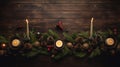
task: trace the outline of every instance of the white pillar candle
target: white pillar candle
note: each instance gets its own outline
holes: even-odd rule
[[[94,18],[92,16],[91,20],[90,29],[90,39],[93,35],[93,22]]]
[[[27,18],[26,21],[26,29],[27,27],[26,32],[27,38],[30,39],[29,34],[29,22]]]

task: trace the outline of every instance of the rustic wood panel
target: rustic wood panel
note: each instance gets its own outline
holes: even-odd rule
[[[27,17],[30,21],[30,24],[31,28],[34,28],[40,31],[44,32],[48,30],[49,29],[54,29],[55,25],[57,24],[58,20],[61,20],[63,22],[65,29],[66,29],[71,32],[71,31],[78,32],[82,30],[89,30],[91,16],[95,18],[94,24],[94,28],[100,30],[102,27],[112,23],[114,25],[115,23],[119,23],[120,21],[119,17],[120,17],[120,4],[119,0],[114,0],[116,1],[110,0],[1,0],[0,3],[0,27],[2,28],[1,31],[12,30],[10,29],[17,28],[18,25],[23,26],[24,29],[25,27],[25,20]],[[44,28],[44,31],[43,30]]]

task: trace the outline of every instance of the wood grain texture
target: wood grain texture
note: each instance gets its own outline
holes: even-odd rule
[[[119,0],[114,0],[116,1],[110,0],[1,0],[0,3],[0,22],[1,32],[4,31],[12,30],[13,29],[18,27],[16,26],[23,26],[24,30],[25,28],[25,19],[28,18],[30,22],[30,26],[31,28],[35,28],[37,31],[44,32],[48,30],[49,29],[54,29],[55,25],[57,24],[58,20],[61,20],[63,22],[65,29],[69,31],[70,32],[77,32],[89,30],[90,22],[91,18],[93,17],[95,18],[94,23],[94,28],[97,30],[102,30],[103,27],[112,27],[117,25],[118,26],[120,22],[120,18],[119,20],[120,14],[120,4]],[[111,26],[108,26],[109,25]]]

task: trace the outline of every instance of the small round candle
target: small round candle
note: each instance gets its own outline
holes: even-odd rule
[[[109,47],[110,46],[114,45],[115,42],[113,38],[108,38],[106,39],[106,43]]]
[[[20,40],[18,39],[14,39],[12,42],[12,46],[14,47],[18,47],[20,44]]]
[[[56,47],[60,48],[61,46],[62,48],[63,44],[62,40],[57,40],[56,43]]]

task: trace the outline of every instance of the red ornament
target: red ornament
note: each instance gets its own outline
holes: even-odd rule
[[[50,51],[51,51],[53,47],[51,46],[47,46],[47,50]]]
[[[62,32],[64,30],[62,21],[59,21],[56,27],[58,28],[56,29],[60,29]]]

